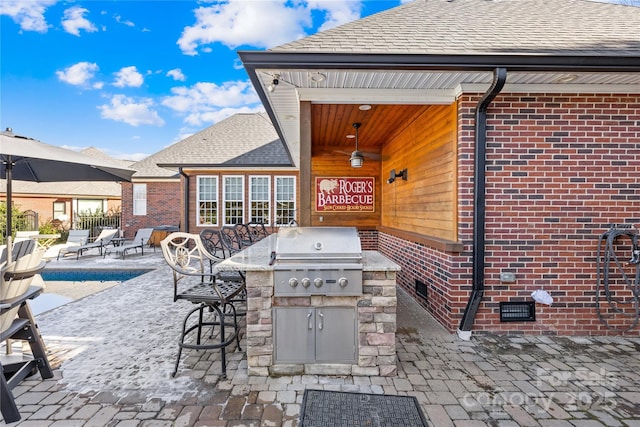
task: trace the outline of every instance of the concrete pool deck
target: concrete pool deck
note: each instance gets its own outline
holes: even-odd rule
[[[461,341],[441,327],[403,292],[398,293],[398,375],[394,377],[351,377],[310,375],[274,378],[248,377],[246,369],[246,354],[231,347],[228,356],[228,379],[219,378],[220,356],[218,351],[186,353],[175,379],[170,376],[176,358],[178,329],[183,315],[190,307],[188,303],[173,302],[170,272],[158,251],[120,259],[90,255],[50,262],[47,268],[157,268],[152,272],[86,296],[36,316],[55,371],[55,378],[43,381],[37,374],[13,389],[23,420],[10,426],[161,426],[297,426],[304,389],[317,389],[416,396],[430,426],[505,426],[586,427],[607,426],[640,427],[640,337],[579,337],[474,335],[471,341]]]

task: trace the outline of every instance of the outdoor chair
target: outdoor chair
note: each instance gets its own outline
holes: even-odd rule
[[[25,378],[31,375],[37,369],[43,379],[52,378],[53,372],[47,358],[45,347],[31,311],[27,301],[34,298],[43,291],[42,287],[31,285],[33,277],[45,268],[46,263],[42,259],[45,250],[40,249],[7,264],[3,264],[0,270],[0,343],[5,342],[8,350],[11,345],[10,340],[28,341],[33,358],[24,359],[16,362],[3,364],[0,360],[0,409],[5,422],[10,423],[18,421],[21,417],[11,391]]]
[[[72,246],[79,246],[87,244],[89,238],[90,230],[86,229],[81,230],[70,230],[66,241],[62,247],[60,247],[58,254],[57,259],[59,259],[60,255],[65,253],[66,249]]]
[[[117,254],[121,254],[123,260],[128,251],[133,250],[137,251],[139,248],[141,251],[141,255],[144,255],[144,247],[149,245],[150,240],[152,235],[154,231],[154,228],[142,228],[138,229],[132,241],[128,242],[125,242],[119,246],[117,246],[110,248],[106,248],[104,251],[104,258],[109,252],[114,252]],[[155,246],[153,246],[154,250],[155,252]]]
[[[235,226],[231,225],[232,226],[224,226],[220,228],[220,238],[222,242],[223,246],[227,252],[228,256],[230,256],[242,250],[247,246],[243,244],[242,240]]]
[[[215,265],[219,262],[227,258],[227,251],[223,242],[223,238],[219,230],[211,229],[205,229],[200,232],[200,237],[204,247],[209,252],[210,258],[210,271],[214,272]],[[235,282],[246,283],[244,272],[240,271],[218,271],[217,278],[227,282],[231,281]],[[232,301],[236,307],[238,316],[246,315],[246,289],[239,294]],[[243,307],[238,310],[239,305]]]
[[[11,257],[12,259],[9,261],[15,261],[19,258],[32,253],[36,248],[37,244],[34,240],[29,238],[30,239],[18,241],[12,244]],[[6,247],[0,256],[0,263],[7,262],[8,250],[7,252]]]
[[[250,246],[254,241],[250,230],[246,224],[236,224],[235,229],[241,246],[246,247]]]
[[[203,229],[199,234],[203,245],[210,255],[209,259],[210,267],[210,271],[213,272],[213,267],[219,262],[223,260],[227,257],[226,254],[225,247],[222,242],[219,231],[214,229]]]
[[[232,301],[245,290],[245,282],[224,281],[216,273],[208,272],[206,267],[210,262],[210,256],[199,235],[182,232],[174,232],[161,241],[163,257],[172,270],[174,290],[174,301],[184,300],[197,305],[184,316],[179,343],[179,349],[172,377],[176,375],[183,349],[209,350],[221,349],[222,378],[226,378],[226,347],[235,341],[240,352],[240,330],[235,306]],[[211,331],[208,337],[204,336],[204,329],[210,327]],[[229,334],[227,328],[232,328]]]
[[[269,236],[269,233],[266,228],[264,224],[259,222],[250,222],[247,224],[251,237],[251,241],[255,242],[259,241]]]
[[[98,248],[101,256],[103,253],[103,251],[113,238],[118,234],[119,230],[117,229],[103,229],[97,238],[93,242],[80,245],[66,247],[61,249],[58,255],[58,259],[62,255],[63,257],[71,253],[71,254],[75,253],[77,259],[86,251],[90,249]]]

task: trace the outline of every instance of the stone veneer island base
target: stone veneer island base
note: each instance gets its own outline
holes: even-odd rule
[[[376,251],[363,251],[363,294],[358,296],[326,296],[318,295],[298,297],[278,297],[274,295],[273,266],[269,265],[272,252],[275,248],[277,235],[274,234],[217,265],[219,271],[245,271],[247,287],[246,346],[249,376],[277,376],[311,374],[324,375],[385,376],[395,376],[397,372],[395,343],[397,298],[396,293],[396,275],[400,267]],[[355,326],[355,357],[352,363],[334,362],[325,360],[284,363],[276,361],[276,347],[274,314],[278,309],[297,308],[341,309],[354,312]],[[342,324],[347,330],[352,325]],[[288,347],[298,344],[287,342]],[[296,339],[281,336],[279,339]]]

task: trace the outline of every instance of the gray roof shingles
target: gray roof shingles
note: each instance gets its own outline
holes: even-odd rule
[[[206,165],[210,167],[263,167],[267,166],[286,167],[292,166],[288,154],[276,131],[266,113],[240,113],[232,116],[178,142],[136,163],[132,167],[136,172],[132,178],[162,178],[177,177],[177,171],[159,167],[158,164],[184,165]]]
[[[514,55],[542,54],[547,55],[587,55],[614,54],[618,56],[640,56],[640,7],[602,3],[586,0],[416,0],[409,3],[270,49],[281,52],[348,53],[424,54],[451,55]]]

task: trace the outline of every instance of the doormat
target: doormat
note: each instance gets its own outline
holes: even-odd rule
[[[316,390],[305,390],[304,394],[300,419],[300,427],[427,427],[428,425],[416,398],[412,396],[402,396]]]

